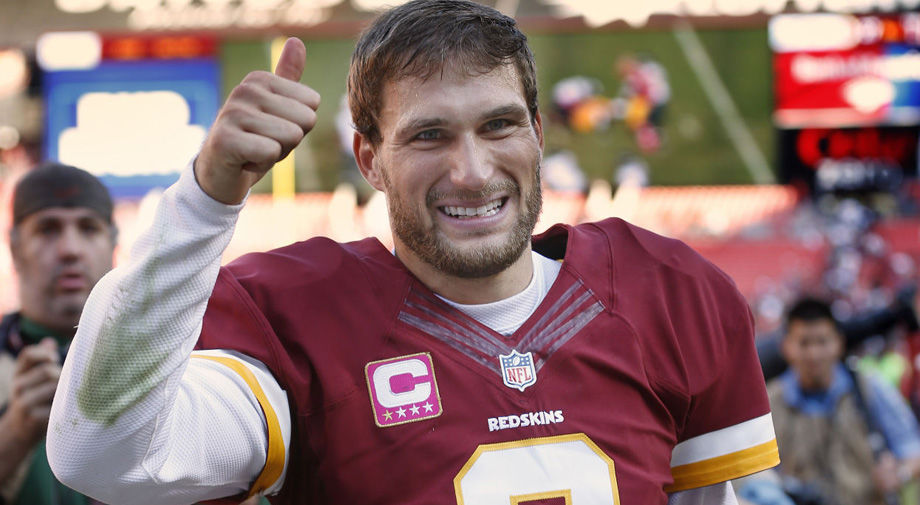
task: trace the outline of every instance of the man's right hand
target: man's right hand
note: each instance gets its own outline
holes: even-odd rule
[[[11,384],[10,398],[4,415],[6,428],[14,432],[21,440],[32,444],[42,439],[46,431],[53,397],[57,386],[61,371],[61,365],[56,342],[50,338],[46,338],[38,344],[24,347],[18,356]]]
[[[317,92],[299,82],[305,65],[306,49],[299,39],[291,38],[286,41],[274,73],[260,71],[250,72],[231,93],[222,108],[195,162],[195,174],[199,185],[211,198],[227,204],[236,204],[242,201],[250,188],[267,173],[276,162],[282,159],[301,142],[304,137],[315,125],[320,96]]]

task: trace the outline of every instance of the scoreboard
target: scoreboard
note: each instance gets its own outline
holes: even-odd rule
[[[219,68],[216,58],[216,43],[212,38],[185,36],[159,37],[96,37],[95,42],[69,44],[52,41],[45,45],[65,54],[42,54],[42,43],[38,46],[39,62],[44,66],[43,91],[47,110],[44,153],[46,157],[83,168],[98,176],[109,188],[114,197],[141,197],[152,189],[171,185],[199,149],[207,131],[216,116],[220,101]],[[81,47],[83,52],[96,51],[95,55],[77,54],[67,56],[67,47]],[[69,66],[68,61],[80,64]]]
[[[920,13],[904,13],[887,15],[797,14],[778,15],[771,19],[768,32],[773,55],[775,107],[773,113],[774,123],[779,130],[780,174],[784,182],[806,182],[813,191],[894,191],[906,177],[916,177],[918,169],[917,145],[920,140]]]

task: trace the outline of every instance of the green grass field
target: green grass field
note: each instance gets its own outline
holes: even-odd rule
[[[668,72],[672,95],[664,123],[665,142],[661,150],[645,157],[651,169],[651,182],[657,185],[676,185],[749,184],[752,180],[675,37],[671,31],[644,30],[640,31],[601,31],[572,34],[528,34],[537,59],[541,109],[549,113],[552,84],[573,74],[592,77],[603,83],[605,96],[613,96],[621,86],[613,67],[618,56],[626,54],[646,54],[660,62]],[[748,129],[774,172],[775,144],[770,115],[772,103],[771,61],[764,28],[744,29],[700,30],[698,35]],[[341,163],[333,120],[344,86],[353,40],[309,40],[307,65],[303,79],[324,96],[317,128],[297,151],[298,190],[330,190],[337,182]],[[638,152],[631,134],[622,123],[613,123],[607,131],[579,134],[549,120],[547,113],[547,152],[568,148],[575,152],[582,167],[589,177],[609,179],[616,163],[624,154]],[[268,43],[264,41],[230,41],[223,43],[222,59],[224,95],[251,69],[268,67]],[[269,191],[269,181],[263,181],[255,190]]]

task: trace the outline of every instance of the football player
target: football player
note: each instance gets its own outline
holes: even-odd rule
[[[49,458],[62,481],[107,503],[186,503],[220,497],[269,494],[273,502],[323,504],[637,504],[736,503],[728,480],[773,466],[778,462],[768,402],[754,349],[750,311],[730,279],[686,246],[615,219],[573,227],[560,225],[531,238],[541,205],[539,170],[544,142],[533,56],[515,21],[490,8],[464,0],[415,0],[382,14],[358,41],[348,77],[349,104],[355,124],[354,153],[367,182],[386,194],[395,247],[391,252],[374,239],[342,244],[320,237],[265,253],[247,255],[222,269],[219,262],[250,187],[302,140],[315,124],[319,95],[299,82],[307,54],[301,41],[288,40],[275,73],[253,72],[231,93],[194,163],[162,198],[152,227],[137,243],[130,263],[104,279],[92,294],[64,371],[49,427]]]

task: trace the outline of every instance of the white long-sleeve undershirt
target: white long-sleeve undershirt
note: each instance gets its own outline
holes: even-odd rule
[[[134,503],[181,504],[246,492],[264,465],[266,450],[266,427],[260,408],[243,379],[218,362],[202,359],[190,360],[190,355],[200,333],[203,314],[219,270],[221,256],[230,239],[241,205],[229,206],[216,202],[201,191],[189,166],[176,184],[164,192],[151,227],[138,238],[130,262],[103,277],[90,295],[65,364],[52,409],[48,435],[48,458],[54,472],[63,483],[106,503]],[[289,432],[287,398],[262,364],[241,358],[254,373],[282,418],[282,432]]]
[[[189,166],[178,182],[164,193],[151,226],[136,242],[130,262],[105,276],[92,291],[65,364],[54,401],[48,435],[48,458],[55,473],[63,483],[102,502],[126,504],[182,504],[246,492],[263,468],[267,446],[265,418],[248,384],[236,373],[216,361],[189,358],[201,330],[202,317],[218,273],[221,256],[231,237],[242,204],[230,206],[214,201],[200,189]],[[264,365],[249,357],[226,351],[206,351],[239,360],[254,373],[280,421],[286,454],[290,446],[290,413],[285,393]],[[729,482],[670,495],[670,505],[736,505]],[[267,491],[277,491],[283,483],[284,474]],[[552,282],[546,282],[537,299],[542,299]],[[531,314],[522,312],[521,323]]]

